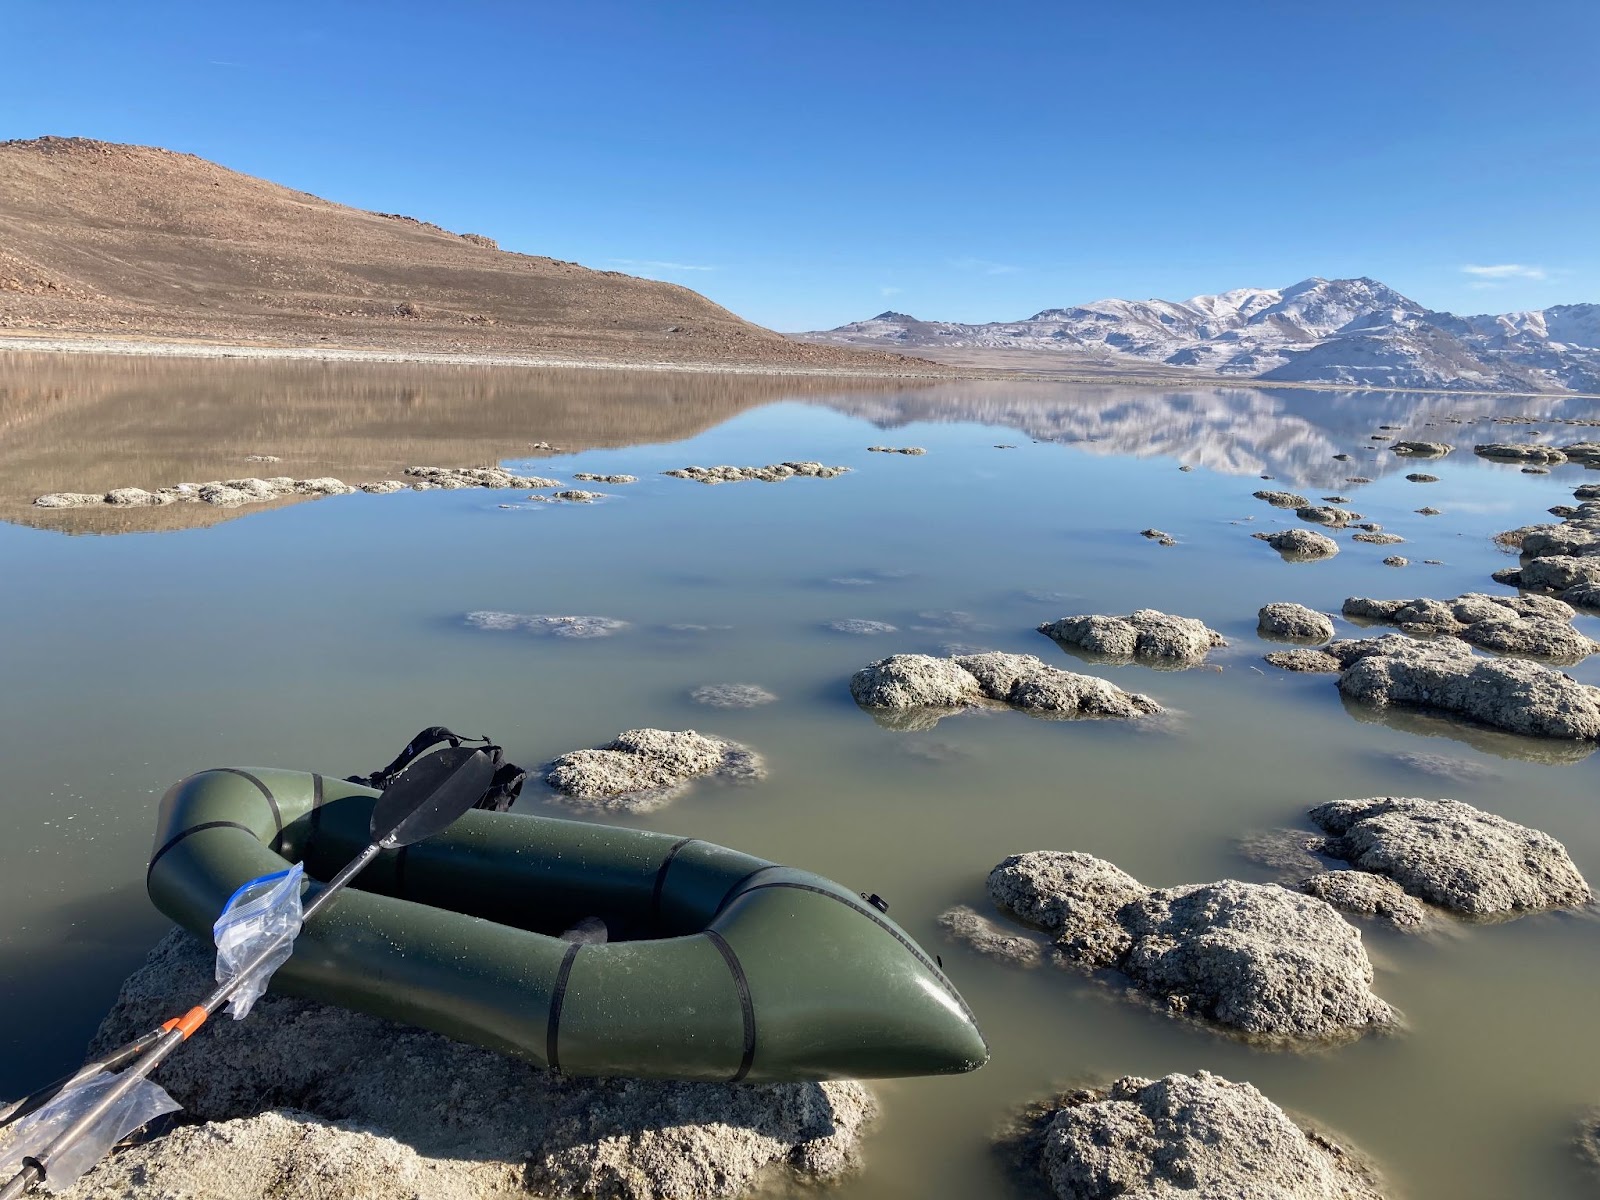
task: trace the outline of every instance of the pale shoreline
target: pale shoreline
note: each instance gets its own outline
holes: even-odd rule
[[[1072,363],[1054,371],[1045,366],[1016,368],[975,366],[924,359],[928,370],[813,367],[782,364],[691,362],[457,352],[309,346],[279,346],[96,335],[47,335],[0,330],[0,352],[83,354],[156,358],[225,359],[514,368],[852,379],[898,379],[951,382],[982,380],[1152,388],[1162,390],[1215,389],[1302,390],[1350,393],[1514,397],[1534,399],[1596,400],[1600,393],[1491,391],[1462,389],[1380,387],[1329,382],[1294,382],[1198,375],[1190,378],[1109,371],[1102,373]]]

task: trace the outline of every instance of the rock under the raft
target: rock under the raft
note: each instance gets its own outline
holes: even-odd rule
[[[162,1067],[160,1081],[196,1123],[115,1154],[63,1195],[69,1200],[418,1200],[503,1200],[526,1195],[634,1200],[737,1196],[771,1184],[774,1169],[807,1181],[832,1180],[860,1166],[860,1141],[876,1110],[871,1094],[857,1082],[737,1085],[571,1078],[435,1034],[355,1012],[268,992],[243,1023],[220,1019]],[[173,995],[203,995],[212,985],[214,950],[177,930],[162,941],[127,982],[95,1041],[101,1050],[128,1040],[169,1016]]]
[[[1016,966],[1031,968],[1039,966],[1043,960],[1043,945],[1040,938],[1004,928],[967,906],[956,906],[939,915],[938,923],[948,940],[966,945],[983,955]]]
[[[1037,631],[1062,644],[1114,660],[1156,659],[1184,663],[1199,663],[1210,649],[1228,645],[1222,636],[1197,619],[1170,615],[1151,609],[1143,609],[1124,616],[1078,615],[1040,624]]]
[[[1311,561],[1332,557],[1340,551],[1336,542],[1322,534],[1308,529],[1293,528],[1271,533],[1259,532],[1250,536],[1266,542],[1287,561]]]
[[[1311,819],[1329,834],[1323,852],[1351,863],[1355,868],[1391,878],[1410,894],[1455,911],[1478,916],[1581,906],[1592,901],[1592,893],[1563,846],[1549,835],[1452,799],[1376,797],[1332,802],[1310,810]]]
[[[1331,618],[1304,605],[1290,602],[1278,602],[1264,605],[1258,612],[1258,630],[1261,634],[1275,638],[1298,641],[1326,642],[1334,636],[1334,626]]]
[[[1127,1076],[1104,1088],[1071,1092],[1033,1120],[1034,1132],[1025,1143],[1034,1164],[1058,1200],[1368,1200],[1383,1200],[1376,1174],[1354,1154],[1318,1132],[1303,1128],[1254,1087],[1201,1071],[1194,1075],[1172,1074],[1158,1080]]]
[[[1127,976],[1137,988],[1162,1000],[1170,1013],[1208,1020],[1245,1034],[1268,1039],[1323,1039],[1348,1036],[1395,1021],[1391,1008],[1371,992],[1373,972],[1358,931],[1321,900],[1280,887],[1232,881],[1151,890],[1110,863],[1082,853],[1041,851],[1010,856],[992,870],[988,883],[989,896],[1001,910],[1052,933],[1061,962],[1091,970],[1114,969]]]
[[[644,728],[625,731],[601,748],[577,750],[557,757],[545,768],[545,780],[552,790],[577,806],[608,811],[647,812],[665,805],[697,777],[716,776],[745,783],[765,776],[765,765],[757,754],[743,745],[690,730],[678,731]]]

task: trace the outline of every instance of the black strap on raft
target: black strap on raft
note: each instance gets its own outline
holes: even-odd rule
[[[489,787],[474,808],[498,812],[508,811],[518,797],[528,773],[524,769],[504,761],[502,748],[487,737],[475,737],[459,735],[445,727],[435,726],[421,730],[388,766],[368,776],[349,776],[346,781],[384,791],[411,762],[444,742],[453,748],[466,744],[480,744],[496,768]]]

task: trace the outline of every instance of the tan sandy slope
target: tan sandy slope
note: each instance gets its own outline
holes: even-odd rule
[[[364,347],[413,351],[542,354],[634,361],[778,364],[801,367],[942,371],[900,355],[799,343],[743,320],[687,288],[545,258],[500,251],[488,237],[450,232],[414,219],[349,208],[174,151],[71,138],[0,142],[0,330],[107,333],[252,344]]]

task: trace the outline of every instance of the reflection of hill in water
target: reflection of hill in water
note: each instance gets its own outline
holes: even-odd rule
[[[405,465],[482,465],[538,455],[530,445],[540,441],[575,450],[687,439],[752,408],[780,400],[826,396],[832,403],[855,403],[847,389],[880,387],[904,391],[905,381],[868,382],[796,377],[299,362],[173,360],[0,353],[0,519],[71,532],[123,532],[209,525],[269,506],[220,509],[197,503],[145,509],[42,510],[31,507],[33,497],[51,491],[99,492],[126,485],[153,489],[178,483],[250,476],[336,477],[353,482],[395,477]],[[248,462],[253,453],[279,456],[277,463]]]
[[[1490,434],[1485,427],[1444,421],[1453,416],[1469,422],[1497,416],[1593,416],[1592,402],[1551,397],[1510,397],[1226,388],[1168,391],[1151,388],[966,383],[943,384],[913,393],[859,396],[829,404],[887,429],[917,421],[947,422],[964,421],[1010,427],[1038,441],[1070,443],[1090,453],[1170,458],[1232,475],[1272,475],[1283,481],[1317,489],[1335,487],[1347,477],[1417,470],[1416,461],[1389,452],[1389,443],[1369,440],[1381,424],[1395,425],[1394,438],[1445,442],[1469,451],[1474,441],[1523,440],[1524,434]],[[1353,455],[1347,463],[1333,460],[1336,452]],[[1574,429],[1571,440],[1580,440],[1583,431]]]

